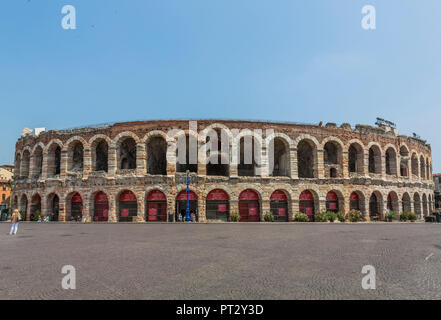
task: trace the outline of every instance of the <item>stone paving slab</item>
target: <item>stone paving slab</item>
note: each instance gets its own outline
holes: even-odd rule
[[[101,224],[63,223],[20,223],[18,235],[8,236],[9,223],[0,223],[0,299],[404,299],[441,299],[441,228],[439,224],[412,223],[377,223],[343,223],[235,223],[201,224]],[[376,267],[377,290],[363,290],[361,286],[363,264]],[[63,264],[76,267],[76,290],[63,290],[61,286]]]

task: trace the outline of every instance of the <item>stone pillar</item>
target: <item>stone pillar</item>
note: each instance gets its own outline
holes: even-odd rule
[[[146,172],[146,145],[143,143],[139,143],[137,144],[136,155],[136,171],[137,175],[144,175]]]
[[[65,179],[67,175],[68,167],[68,151],[66,150],[62,150],[61,152],[61,156],[60,173],[60,178]]]
[[[145,222],[145,204],[144,193],[136,193],[137,200],[138,206],[137,222]]]
[[[233,213],[238,213],[239,215],[239,201],[235,199],[231,200],[231,198],[229,202],[230,208],[230,216]]]
[[[30,221],[31,209],[32,202],[32,198],[29,198],[27,202],[26,211],[26,221]]]
[[[48,178],[48,174],[49,168],[48,169],[49,163],[48,159],[49,157],[49,153],[46,151],[43,152],[42,170],[42,177],[43,179],[47,179]]]
[[[323,150],[317,150],[317,157],[316,162],[314,165],[314,169],[317,170],[317,176],[315,176],[319,179],[323,179],[324,177],[324,154]]]
[[[386,174],[386,162],[385,155],[381,155],[380,160],[381,175],[381,179],[385,180],[387,175]]]
[[[114,177],[116,173],[117,169],[117,151],[116,147],[112,146],[110,146],[108,150],[108,176],[110,177]]]
[[[290,148],[289,152],[290,164],[290,175],[292,179],[298,179],[298,172],[297,153],[297,149],[295,148]]]
[[[364,203],[364,207],[365,209],[363,213],[363,216],[366,221],[370,221],[369,208],[369,196],[366,196]],[[360,202],[362,201],[360,200],[359,200]]]
[[[84,151],[84,156],[83,171],[83,175],[87,175],[86,176],[93,170],[92,165],[92,153],[90,148],[85,148]]]
[[[260,165],[258,163],[258,172],[261,177],[268,177],[269,175],[269,161],[268,157],[267,150],[266,146],[262,146],[261,150],[261,154]]]
[[[177,221],[176,220],[175,213],[175,198],[170,196],[168,196],[167,199],[167,214],[174,214],[173,215],[173,222]],[[168,215],[167,216],[167,222],[168,220]],[[173,193],[170,194],[173,195]]]
[[[365,177],[369,177],[369,152],[364,150],[363,151],[363,174]]]
[[[64,197],[60,197],[59,200],[59,210],[58,221],[62,221],[62,222],[66,221],[66,198]]]
[[[49,213],[48,210],[49,212],[48,208],[47,203],[47,198],[45,197],[41,197],[41,215],[42,219],[46,217]]]
[[[168,141],[167,144],[167,175],[173,175],[173,177],[176,173],[176,157],[175,142],[173,141]]]
[[[35,160],[35,158],[33,154],[30,155],[29,173],[29,178],[32,179],[36,173]]]
[[[83,204],[82,202],[83,208],[82,217],[83,219],[86,218],[86,221],[93,221],[93,213],[91,210],[90,205],[90,201],[88,193],[83,200]]]
[[[206,203],[204,199],[201,198],[203,197],[199,197],[198,202],[198,208],[199,222],[206,222]]]
[[[109,213],[108,220],[110,222],[116,223],[118,220],[117,208],[116,204],[115,197],[114,195],[109,194],[108,199],[109,208],[108,213]]]
[[[261,208],[260,217],[260,221],[265,221],[264,219],[264,215],[270,211],[270,201],[265,199],[261,201]]]
[[[348,179],[349,177],[349,164],[348,166],[349,159],[348,152],[342,152],[342,167],[343,173],[342,171],[342,176],[344,179]]]
[[[340,209],[342,213],[346,215],[347,214],[350,212],[350,193],[349,195],[344,197],[344,208],[342,211],[340,207]]]

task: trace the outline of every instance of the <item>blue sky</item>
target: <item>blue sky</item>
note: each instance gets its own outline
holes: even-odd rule
[[[401,134],[417,133],[432,145],[434,172],[441,170],[441,143],[438,124],[441,114],[441,24],[440,19],[441,1],[437,0],[271,0],[53,0],[1,0],[0,5],[0,96],[2,131],[0,142],[0,163],[13,163],[15,143],[23,127],[65,128],[109,122],[154,119],[189,118],[261,119],[312,123],[325,122],[373,124],[377,116],[396,122]],[[377,29],[369,32],[361,28],[361,8],[369,3],[377,9]],[[68,3],[77,9],[77,30],[61,29],[61,8]]]

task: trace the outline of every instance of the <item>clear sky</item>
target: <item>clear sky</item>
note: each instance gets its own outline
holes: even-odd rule
[[[411,135],[414,131],[432,145],[434,172],[441,171],[441,142],[438,123],[441,117],[441,0],[112,0],[1,0],[0,7],[0,97],[2,133],[0,140],[0,163],[13,163],[15,143],[23,127],[57,129],[119,121],[182,118],[216,118],[277,120],[312,123],[324,122],[374,124],[376,116],[396,122],[400,133]],[[377,13],[377,30],[365,31],[361,26],[361,10],[364,5],[375,5]],[[61,8],[68,4],[76,6],[77,30],[64,30],[61,26]]]

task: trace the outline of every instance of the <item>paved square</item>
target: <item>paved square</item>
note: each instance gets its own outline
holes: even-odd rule
[[[10,223],[0,223],[1,263],[0,299],[377,299],[382,298],[441,299],[441,225],[419,223],[327,224],[138,224],[53,224],[21,223],[16,237],[7,235]],[[363,265],[374,265],[377,275],[377,290],[362,290],[361,285]],[[76,269],[76,290],[62,290],[62,265],[73,265]]]

